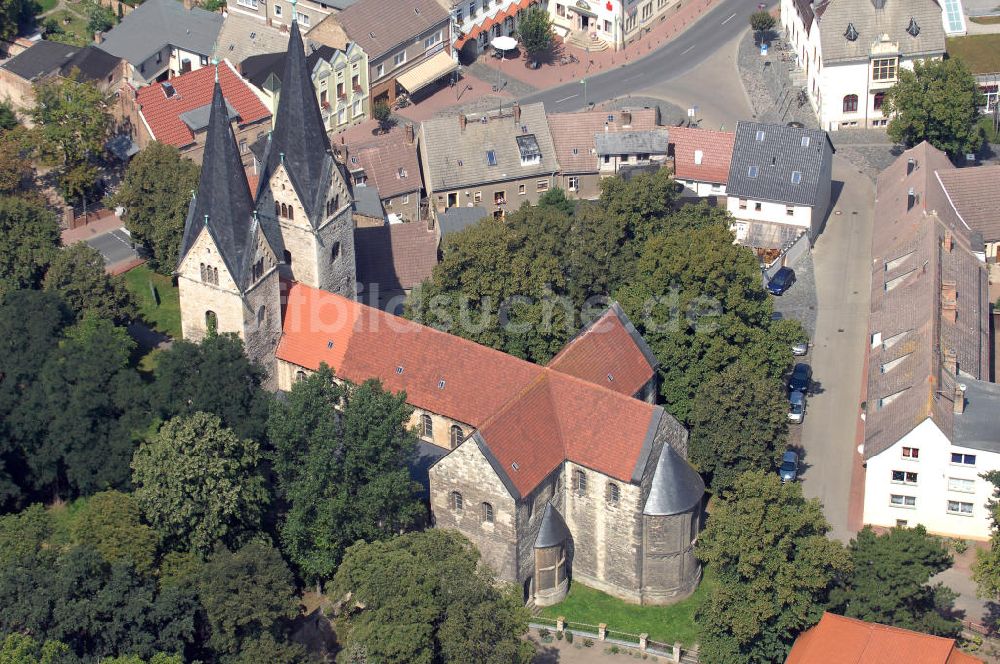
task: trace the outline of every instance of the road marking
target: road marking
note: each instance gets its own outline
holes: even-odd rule
[[[725,24],[736,16],[736,15],[735,11],[734,13],[724,20],[723,20],[721,24],[723,25]]]
[[[576,97],[580,95],[576,94],[575,94],[555,101],[556,104],[561,103],[568,100]]]
[[[695,45],[692,45],[686,49],[683,51],[682,51],[681,55],[685,54],[695,48]]]

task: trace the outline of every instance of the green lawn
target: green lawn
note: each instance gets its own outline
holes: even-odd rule
[[[947,51],[950,57],[956,57],[961,59],[966,63],[973,73],[985,73],[1000,72],[1000,33],[951,38],[947,39]]]
[[[172,278],[155,273],[146,266],[142,265],[126,272],[124,276],[127,287],[136,299],[141,317],[153,329],[176,339],[181,338],[181,325],[178,290],[172,283]],[[154,299],[150,286],[151,281],[159,297],[159,304]]]
[[[994,144],[1000,143],[1000,134],[994,131],[994,124],[992,115],[987,115],[980,118],[979,123],[980,127],[983,129],[984,135],[987,141]]]
[[[88,33],[87,20],[81,15],[67,9],[62,9],[49,15],[46,20],[51,20],[61,33],[48,36],[52,40],[75,45],[83,46],[92,41],[93,35]]]
[[[50,11],[55,8],[57,4],[57,0],[36,0],[40,8],[39,13],[42,13]]]
[[[714,576],[707,571],[704,578],[694,595],[679,603],[667,606],[640,606],[628,603],[599,591],[585,586],[578,582],[573,582],[566,599],[559,604],[543,608],[541,615],[553,619],[563,616],[569,622],[576,622],[594,625],[605,623],[608,629],[636,634],[647,633],[650,639],[671,644],[678,641],[687,646],[693,645],[697,640],[697,629],[694,619],[694,613],[697,606],[715,582]]]

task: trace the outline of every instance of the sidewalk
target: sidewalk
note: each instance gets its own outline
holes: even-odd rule
[[[521,82],[537,89],[551,88],[567,82],[591,76],[641,58],[671,40],[713,6],[718,0],[690,0],[672,14],[664,15],[654,27],[637,41],[616,52],[610,48],[606,51],[589,54],[575,47],[564,44],[557,38],[551,52],[551,57],[543,57],[541,67],[533,70],[527,67],[527,55],[522,53],[518,59],[503,62],[501,75]],[[501,67],[500,61],[487,55],[478,57],[477,62],[495,71]],[[576,56],[580,62],[564,65],[559,64],[559,57],[564,54]]]

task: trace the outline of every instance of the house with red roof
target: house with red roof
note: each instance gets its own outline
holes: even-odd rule
[[[435,526],[458,529],[472,541],[500,578],[522,586],[525,598],[543,606],[564,598],[570,576],[628,601],[647,604],[671,603],[689,595],[700,580],[701,568],[692,551],[698,534],[704,483],[686,460],[687,431],[654,401],[657,359],[616,303],[573,338],[545,367],[393,315],[342,296],[296,283],[287,291],[282,335],[275,355],[278,389],[287,389],[325,363],[341,378],[355,382],[376,378],[391,392],[403,392],[414,411],[411,422],[427,448],[436,448],[440,457],[429,470],[430,504]]]
[[[867,622],[830,613],[825,613],[818,624],[800,635],[784,664],[983,664],[982,660],[959,650],[954,639],[940,637],[880,624]]]
[[[735,132],[718,131],[691,127],[678,126],[669,128],[669,155],[672,159],[674,178],[676,182],[684,187],[682,195],[701,197],[725,196],[735,137]]]
[[[202,160],[216,75],[222,90],[244,166],[252,166],[254,158],[248,147],[271,129],[271,113],[255,91],[227,60],[223,60],[217,67],[204,67],[161,82],[138,88],[125,84],[119,97],[119,112],[125,129],[141,150],[154,140],[174,146],[185,156],[200,164]]]

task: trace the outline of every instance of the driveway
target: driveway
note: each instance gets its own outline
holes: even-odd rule
[[[813,252],[818,311],[811,355],[814,385],[802,430],[803,461],[805,466],[802,479],[805,496],[820,498],[832,529],[831,536],[846,542],[852,535],[848,525],[852,472],[855,466],[857,424],[860,412],[862,378],[870,299],[870,265],[874,191],[872,181],[844,159],[835,156],[833,167],[834,192],[835,198],[826,226],[816,243]]]

